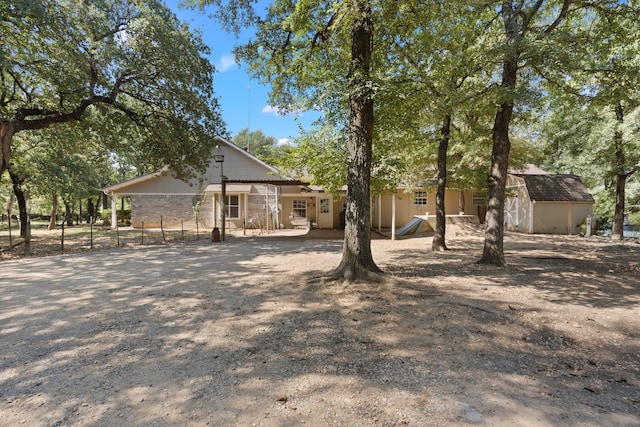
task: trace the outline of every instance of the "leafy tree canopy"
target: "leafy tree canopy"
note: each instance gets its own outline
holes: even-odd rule
[[[274,137],[265,135],[261,130],[250,131],[246,128],[240,131],[233,139],[234,144],[244,148],[249,152],[255,156],[269,164],[276,166],[280,166],[282,158],[285,154],[293,148],[289,143],[281,144]]]
[[[137,124],[136,148],[154,163],[167,164],[182,177],[206,166],[216,134],[226,136],[213,89],[214,66],[204,57],[210,50],[203,43],[200,36],[189,31],[168,8],[158,1],[93,0],[89,1],[61,0],[39,0],[20,2],[2,1],[0,7],[0,173],[9,167],[13,135],[22,131],[45,129],[53,125],[82,119],[87,110],[103,105],[108,113],[102,126],[127,121]],[[121,133],[106,143],[115,150],[123,141]],[[119,130],[132,130],[117,124]]]

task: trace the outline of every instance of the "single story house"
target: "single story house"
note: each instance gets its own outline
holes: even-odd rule
[[[310,186],[303,182],[288,177],[275,168],[265,163],[242,148],[222,138],[217,138],[218,144],[208,169],[203,176],[185,182],[179,179],[167,168],[102,189],[112,200],[112,224],[116,223],[117,196],[128,196],[131,201],[131,225],[136,228],[180,227],[195,228],[196,222],[203,230],[221,226],[222,176],[225,181],[225,226],[226,230],[259,228],[268,230],[281,228],[314,227],[324,229],[336,229],[344,227],[344,209],[346,201],[346,186],[337,199],[324,191],[322,187]],[[403,187],[393,192],[388,191],[372,197],[371,223],[374,228],[395,230],[406,224],[416,216],[430,217],[432,224],[435,219],[435,191],[426,189],[415,189],[411,191]],[[461,203],[468,208],[472,216],[484,217],[485,198],[468,192],[462,193],[456,190],[447,190],[445,198],[446,214],[459,217]],[[223,156],[221,163],[215,161],[215,156]]]
[[[323,229],[336,229],[344,227],[344,213],[346,201],[346,186],[338,197],[325,193],[323,188],[288,177],[277,169],[265,163],[242,148],[222,138],[217,138],[218,143],[209,166],[204,175],[186,182],[175,177],[168,168],[107,187],[102,190],[112,198],[112,224],[116,223],[117,196],[129,196],[131,201],[131,226],[138,228],[178,227],[211,229],[222,225],[222,181],[225,185],[225,229],[266,229],[313,227]],[[590,213],[593,199],[577,176],[571,179],[556,175],[546,175],[548,182],[535,184],[521,175],[509,175],[509,186],[512,196],[508,199],[507,228],[524,232],[576,232],[569,224],[579,224]],[[401,187],[371,197],[371,225],[379,231],[390,230],[393,237],[408,224],[417,224],[411,231],[431,230],[435,225],[435,190],[431,188],[413,188]],[[445,193],[445,212],[448,222],[483,222],[486,211],[486,195],[449,189]],[[562,224],[556,222],[559,215],[568,220]]]

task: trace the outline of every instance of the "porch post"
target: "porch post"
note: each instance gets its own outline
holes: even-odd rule
[[[111,229],[116,229],[117,227],[117,195],[114,191],[111,194]]]
[[[279,198],[281,197],[279,192],[280,188],[276,186],[275,189],[276,196],[275,197],[276,220],[276,229],[280,230],[280,223],[281,225],[280,216],[281,212]]]
[[[391,228],[392,236],[392,240],[395,240],[396,236],[395,234],[396,232],[396,226],[395,221],[396,223],[396,195],[395,190],[392,195],[392,217],[391,222],[392,220]]]
[[[377,212],[378,228],[378,232],[381,232],[381,214],[382,204],[381,197],[382,199],[382,194],[379,194],[377,200],[377,208],[378,206]]]
[[[244,216],[243,225],[244,234],[246,234],[246,227],[248,220],[248,193],[244,193],[243,210],[243,218]]]
[[[266,210],[266,215],[265,219],[266,227],[266,234],[269,234],[269,186],[267,183],[265,186]]]

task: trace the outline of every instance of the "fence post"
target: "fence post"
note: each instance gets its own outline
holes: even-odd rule
[[[93,218],[91,215],[89,220],[90,222],[90,249],[93,249]]]
[[[64,237],[65,225],[65,221],[63,221],[61,225],[61,252],[64,252]]]
[[[163,217],[161,214],[160,221],[160,225],[163,241],[163,243],[166,243],[166,239],[164,230],[163,225]]]
[[[117,243],[117,247],[121,246],[120,245],[119,230],[119,228],[118,224],[116,221],[116,233]]]
[[[183,219],[181,219],[181,238],[183,242],[184,240],[184,228]]]
[[[144,221],[141,221],[141,245],[144,245]]]

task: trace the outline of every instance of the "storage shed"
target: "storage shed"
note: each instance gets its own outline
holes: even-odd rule
[[[510,231],[515,231],[532,234],[565,234],[570,235],[579,234],[582,230],[582,225],[593,213],[594,199],[580,178],[576,175],[564,174],[510,174],[507,181],[507,190],[505,204],[505,228]]]

